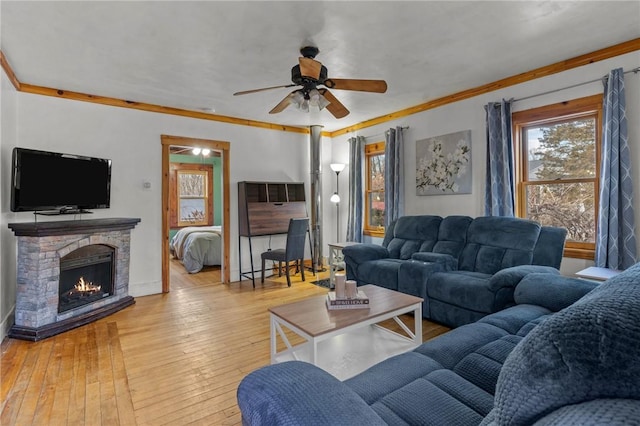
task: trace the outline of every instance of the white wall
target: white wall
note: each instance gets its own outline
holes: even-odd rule
[[[12,222],[15,215],[9,211],[10,193],[8,189],[11,181],[10,170],[5,161],[0,161],[0,288],[0,340],[5,336],[8,330],[13,324],[13,308],[15,304],[15,287],[16,262],[15,241],[12,233],[5,224]],[[17,92],[7,77],[4,72],[0,72],[0,157],[11,157],[12,144],[17,138]]]
[[[339,136],[332,140],[332,150],[342,156],[345,148],[348,152],[348,139],[356,134],[364,136],[379,135],[390,127],[409,126],[405,133],[405,215],[424,214],[445,215],[462,214],[476,217],[484,214],[484,205],[486,145],[484,105],[490,102],[513,98],[517,99],[601,78],[614,68],[623,67],[626,71],[640,66],[640,51],[628,54],[511,87],[409,116],[350,134]],[[416,196],[415,188],[416,152],[416,141],[426,138],[464,130],[472,130],[472,164],[473,186],[471,194],[432,196]],[[640,117],[640,75],[627,74],[625,78],[629,142],[634,168],[634,183],[637,195],[635,209],[637,226],[640,231]],[[518,111],[599,93],[603,91],[602,83],[598,82],[514,103],[513,110]],[[590,261],[564,258],[562,264],[562,274],[571,274],[594,263]],[[379,136],[366,140],[374,143],[379,140]],[[340,226],[346,227],[346,215]],[[640,234],[636,237],[640,244]]]

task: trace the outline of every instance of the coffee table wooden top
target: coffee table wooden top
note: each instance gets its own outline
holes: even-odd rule
[[[422,302],[422,298],[417,297],[373,285],[367,285],[359,287],[370,300],[370,307],[366,309],[352,309],[330,310],[326,307],[326,295],[311,298],[300,301],[269,308],[270,313],[293,325],[313,337],[344,328],[388,313],[399,309],[403,309]]]

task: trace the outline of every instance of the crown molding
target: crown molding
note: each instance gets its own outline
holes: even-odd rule
[[[347,127],[330,132],[322,132],[322,136],[331,138],[425,111],[501,89],[607,59],[635,51],[640,50],[640,37],[625,42],[519,74],[439,98],[405,109],[378,117]],[[310,134],[309,128],[284,125],[201,112],[132,101],[75,92],[23,83],[19,81],[9,64],[4,54],[0,50],[0,64],[16,89],[21,92],[94,103],[112,106],[187,117],[253,127],[305,134]]]

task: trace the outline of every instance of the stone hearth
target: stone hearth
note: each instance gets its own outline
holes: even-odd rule
[[[35,341],[52,336],[109,315],[134,303],[134,298],[128,295],[130,250],[130,232],[141,219],[135,218],[103,219],[49,222],[14,223],[7,225],[18,237],[18,254],[15,323],[9,333],[9,337]],[[113,294],[87,304],[62,312],[58,312],[59,297],[60,259],[77,250],[90,245],[102,245],[111,247],[115,250],[114,261],[115,278],[113,284]]]

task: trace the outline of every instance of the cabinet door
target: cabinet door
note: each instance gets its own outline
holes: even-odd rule
[[[292,203],[249,203],[248,208],[250,220],[250,227],[251,235],[258,235],[281,234],[287,233],[290,219],[306,217],[306,208],[304,203],[298,202]]]

